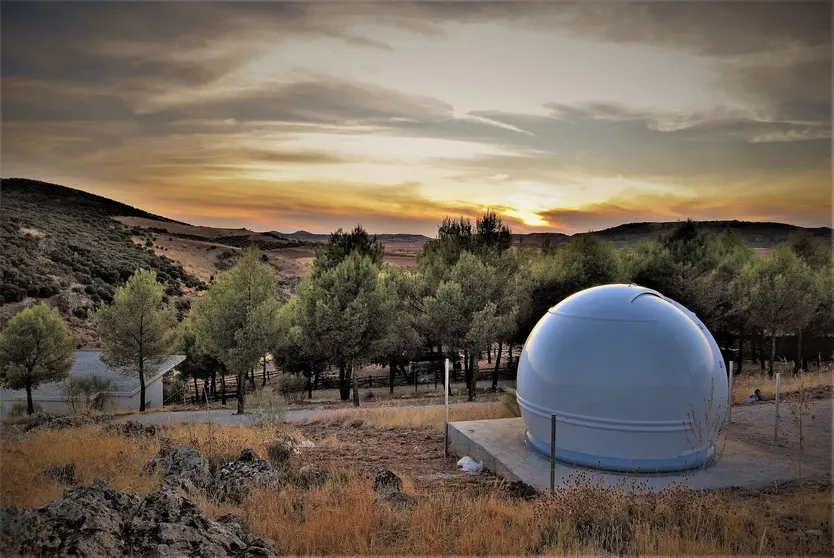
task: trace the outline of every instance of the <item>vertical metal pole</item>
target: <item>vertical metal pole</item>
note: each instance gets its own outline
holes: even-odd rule
[[[444,456],[448,456],[449,452],[448,427],[449,419],[449,403],[448,399],[449,389],[449,361],[448,357],[445,361],[445,378],[444,385],[445,389],[444,396],[444,422],[445,426],[444,431]]]
[[[729,387],[728,408],[728,412],[727,416],[728,418],[728,423],[732,422],[733,393],[733,382],[734,366],[734,362],[730,360],[729,365]]]
[[[556,460],[555,456],[556,440],[556,414],[551,414],[551,430],[550,453],[550,457],[551,461],[550,466],[550,486],[551,494],[555,493],[555,478]]]
[[[781,373],[776,373],[776,385],[775,412],[774,435],[774,440],[778,439],[778,431],[780,416],[779,417],[780,395]]]

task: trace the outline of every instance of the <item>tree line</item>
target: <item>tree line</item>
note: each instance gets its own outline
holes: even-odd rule
[[[277,276],[256,248],[249,248],[231,269],[219,274],[178,327],[154,271],[140,270],[116,293],[113,302],[96,313],[104,360],[139,376],[144,410],[144,375],[149,366],[176,349],[188,357],[179,370],[186,377],[225,381],[226,373],[236,376],[238,413],[245,412],[246,385],[254,386],[254,369],[271,354],[278,369],[303,376],[310,395],[321,374],[332,367],[338,369],[341,398],[359,404],[357,371],[370,362],[390,367],[391,378],[413,361],[447,357],[462,363],[470,399],[474,399],[480,355],[498,346],[495,359],[500,360],[503,346],[522,345],[539,318],[562,299],[588,287],[613,283],[634,283],[660,291],[698,314],[723,346],[746,343],[772,373],[778,336],[795,335],[799,346],[796,369],[806,366],[801,348],[803,336],[830,336],[834,331],[834,269],[831,246],[802,231],[765,255],[758,255],[737,232],[711,233],[689,220],[653,241],[643,241],[632,247],[617,248],[592,234],[577,236],[563,246],[513,247],[510,229],[494,211],[473,220],[444,218],[436,237],[423,245],[415,268],[397,267],[384,262],[384,245],[361,227],[332,233],[328,243],[317,246],[310,275],[285,305],[277,300]],[[40,382],[55,379],[54,364],[33,364],[14,352],[31,336],[37,306],[14,317],[0,337],[0,378],[9,388],[30,390]]]

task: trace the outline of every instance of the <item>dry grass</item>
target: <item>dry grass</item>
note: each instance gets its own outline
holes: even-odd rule
[[[413,508],[376,505],[369,480],[353,471],[346,482],[332,483],[311,491],[293,488],[254,491],[241,507],[213,505],[206,501],[198,502],[211,514],[235,513],[248,521],[255,535],[273,538],[281,554],[414,554],[431,555],[561,553],[677,554],[795,554],[799,536],[809,530],[819,530],[823,535],[806,534],[805,549],[808,554],[831,555],[830,485],[806,487],[801,515],[797,490],[696,492],[677,487],[658,494],[642,493],[631,495],[581,479],[552,498],[524,501],[509,499],[500,492],[482,493],[455,491],[418,494]],[[2,446],[2,504],[32,507],[45,504],[60,495],[63,487],[43,476],[43,470],[73,461],[81,484],[99,476],[118,489],[140,495],[156,489],[159,479],[140,475],[143,464],[158,450],[158,439],[130,438],[104,433],[97,426],[74,429],[40,432]],[[276,434],[274,430],[193,423],[170,429],[169,433],[176,441],[192,444],[212,462],[235,456],[247,446],[261,450]],[[442,410],[426,408],[405,415],[429,427],[442,422]],[[356,411],[366,419],[384,424],[392,418],[383,410]],[[471,406],[460,411],[472,419],[484,415]],[[414,493],[414,483],[404,477],[404,491]],[[489,413],[499,413],[499,403]]]
[[[498,555],[540,553],[600,554],[605,553],[664,555],[697,554],[755,554],[760,550],[767,554],[789,554],[795,550],[795,528],[822,530],[825,536],[809,538],[809,554],[830,554],[829,493],[816,491],[809,499],[814,501],[804,523],[790,524],[795,495],[788,493],[761,498],[752,493],[697,493],[682,489],[669,489],[659,494],[626,495],[614,488],[604,488],[582,481],[552,497],[529,502],[513,500],[497,495],[470,495],[458,493],[442,493],[419,497],[413,509],[375,505],[373,492],[367,480],[354,474],[346,484],[330,484],[316,490],[264,490],[253,492],[241,508],[203,504],[213,514],[236,513],[248,521],[254,533],[274,539],[281,554]]]
[[[40,432],[19,442],[3,443],[0,461],[0,503],[5,506],[39,507],[62,495],[63,486],[57,482],[44,476],[44,470],[74,462],[78,483],[88,484],[96,478],[104,478],[116,489],[140,495],[154,491],[158,485],[158,480],[141,476],[142,467],[158,450],[158,441],[151,439],[137,440],[103,432],[99,427],[92,426],[82,428]]]
[[[834,382],[834,368],[831,364],[809,371],[804,371],[798,374],[793,373],[793,363],[774,363],[774,373],[781,372],[781,385],[780,389],[783,397],[787,394],[801,390],[811,390],[830,389]],[[765,397],[775,398],[775,375],[773,379],[766,373],[759,373],[757,368],[757,374],[744,373],[733,378],[733,404],[742,404],[758,388]]]
[[[389,407],[384,406],[362,409],[350,409],[333,411],[324,418],[313,419],[312,422],[318,422],[339,427],[344,427],[354,425],[363,425],[381,428],[426,427],[442,431],[444,422],[444,405],[426,405],[421,407],[407,408],[393,406]],[[510,416],[506,412],[501,402],[493,401],[486,403],[460,403],[450,406],[450,421],[461,421],[503,418]]]

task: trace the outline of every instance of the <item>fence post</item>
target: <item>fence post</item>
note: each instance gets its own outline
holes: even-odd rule
[[[776,373],[776,384],[775,407],[774,437],[774,440],[778,439],[778,431],[780,416],[779,417],[780,395],[781,377],[781,373]]]
[[[734,362],[730,360],[729,365],[729,385],[728,408],[728,424],[732,422],[733,393],[733,382],[734,366]]]
[[[555,478],[556,460],[555,456],[556,450],[556,414],[551,414],[551,432],[550,455],[551,460],[550,467],[550,488],[551,494],[555,494]]]
[[[448,398],[449,390],[449,360],[448,357],[445,361],[445,377],[444,386],[445,386],[444,399],[444,457],[448,457],[449,451],[448,426],[449,420],[449,402]]]

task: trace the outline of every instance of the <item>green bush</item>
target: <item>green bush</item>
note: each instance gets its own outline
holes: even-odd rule
[[[249,396],[247,404],[251,410],[253,421],[267,427],[274,427],[284,422],[285,414],[287,410],[287,401],[279,394],[274,392],[270,386],[266,386]]]

